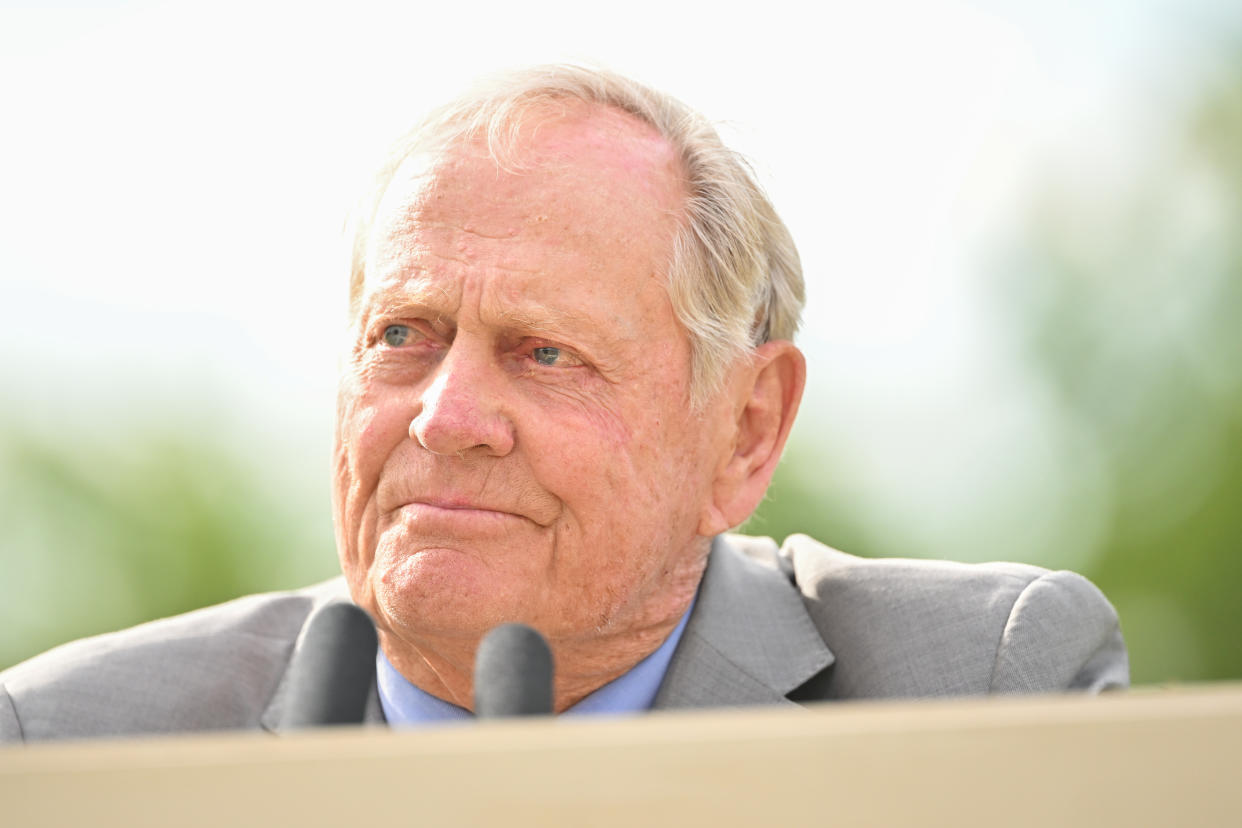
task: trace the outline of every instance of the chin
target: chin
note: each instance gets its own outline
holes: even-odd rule
[[[532,623],[529,613],[530,603],[512,590],[518,576],[505,574],[483,564],[477,556],[451,549],[426,549],[395,559],[378,558],[371,585],[378,615],[399,635],[477,636],[500,624],[513,621]]]

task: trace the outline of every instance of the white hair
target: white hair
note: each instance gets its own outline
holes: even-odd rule
[[[800,262],[792,237],[761,189],[744,157],[726,147],[711,124],[701,115],[670,96],[610,71],[573,65],[547,65],[499,76],[433,113],[397,143],[379,173],[369,200],[355,218],[350,287],[350,317],[356,317],[365,275],[368,232],[380,202],[402,163],[417,152],[440,153],[462,142],[481,137],[498,164],[505,165],[526,114],[537,106],[572,100],[619,109],[650,125],[670,144],[681,161],[687,194],[682,225],[674,238],[672,254],[664,277],[674,312],[687,331],[692,351],[691,399],[698,406],[710,398],[735,360],[766,341],[794,338],[805,296]]]

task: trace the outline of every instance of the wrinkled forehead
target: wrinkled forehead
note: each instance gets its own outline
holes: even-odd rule
[[[655,129],[630,115],[610,108],[575,104],[543,106],[528,113],[497,153],[481,137],[466,139],[442,151],[414,153],[401,164],[384,193],[371,228],[367,259],[373,263],[392,256],[420,229],[449,226],[483,239],[522,239],[580,248],[607,258],[646,252],[663,267],[682,214],[685,192],[681,164],[673,148]]]

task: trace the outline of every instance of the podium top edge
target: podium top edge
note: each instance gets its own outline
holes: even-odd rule
[[[351,755],[381,756],[549,748],[570,744],[617,745],[726,739],[826,738],[846,734],[909,732],[1019,731],[1056,725],[1087,727],[1132,722],[1169,722],[1215,718],[1242,725],[1242,682],[1145,688],[1096,696],[1072,695],[1015,696],[929,700],[823,702],[803,707],[714,709],[654,712],[646,715],[501,720],[393,731],[380,727],[337,727],[277,736],[259,732],[221,732],[83,741],[65,741],[0,746],[0,775],[42,767],[55,768],[157,764],[204,764],[242,759],[262,761],[291,757],[339,759]]]

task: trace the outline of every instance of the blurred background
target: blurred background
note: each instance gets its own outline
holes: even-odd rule
[[[260,590],[297,587],[336,573],[327,475],[337,352],[345,320],[343,217],[390,140],[477,75],[508,66],[555,60],[598,61],[674,93],[716,120],[729,143],[748,154],[800,245],[810,293],[802,335],[811,382],[801,419],[767,502],[745,531],[777,537],[800,531],[857,555],[1017,560],[1085,572],[1119,607],[1136,683],[1242,678],[1242,79],[1242,7],[1233,0],[1137,0],[1093,3],[888,0],[872,3],[671,4],[640,0],[612,8],[565,2],[442,4],[7,0],[0,2],[0,635],[0,669],[58,643]]]

